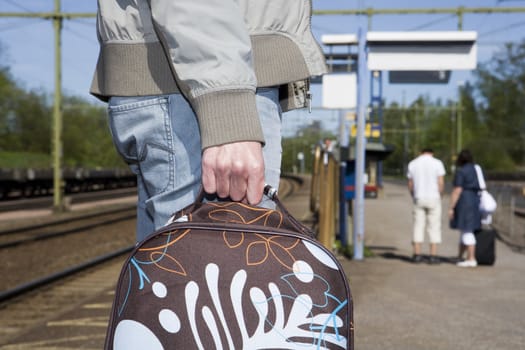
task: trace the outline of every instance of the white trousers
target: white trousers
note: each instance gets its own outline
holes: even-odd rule
[[[421,243],[424,241],[425,233],[428,235],[430,243],[441,243],[442,238],[441,237],[441,199],[415,199],[413,209],[413,243]]]

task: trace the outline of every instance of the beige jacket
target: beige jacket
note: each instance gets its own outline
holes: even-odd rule
[[[195,111],[200,125],[203,148],[232,142],[252,140],[264,141],[255,103],[255,91],[257,87],[279,86],[281,105],[284,111],[303,107],[308,103],[309,89],[308,78],[326,73],[324,56],[310,29],[312,9],[310,0],[207,0],[203,2],[195,0],[98,0],[97,31],[100,45],[100,53],[90,92],[104,101],[113,96],[143,96],[183,92]]]

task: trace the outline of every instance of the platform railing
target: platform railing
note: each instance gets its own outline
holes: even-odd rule
[[[521,251],[525,251],[525,187],[521,186],[503,185],[493,184],[489,183],[488,189],[496,199],[498,206],[492,217],[492,225],[496,228],[501,239],[511,246]]]
[[[317,220],[318,241],[329,250],[333,250],[335,245],[336,229],[338,208],[339,188],[339,167],[338,162],[334,154],[318,145],[314,152],[314,160],[311,184],[310,208]]]

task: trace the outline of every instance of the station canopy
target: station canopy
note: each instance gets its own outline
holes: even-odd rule
[[[429,84],[448,84],[452,70],[471,70],[477,67],[477,31],[417,31],[410,32],[388,31],[371,31],[366,34],[367,60],[367,68],[371,71],[388,71],[390,83],[401,84],[406,83]],[[353,34],[322,35],[322,43],[331,50],[325,54],[331,74],[327,74],[322,77],[322,90],[323,100],[322,104],[324,108],[342,108],[355,109],[357,102],[357,79],[354,62],[359,56],[355,49],[359,43],[359,38]]]

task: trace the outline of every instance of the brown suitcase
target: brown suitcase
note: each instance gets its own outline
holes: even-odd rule
[[[279,210],[264,209],[235,202],[197,202],[173,216],[175,221],[154,233],[138,244],[125,263],[119,278],[104,349],[127,350],[192,349],[353,349],[353,311],[352,298],[345,274],[337,259],[313,238],[311,231],[292,217],[274,195]]]

